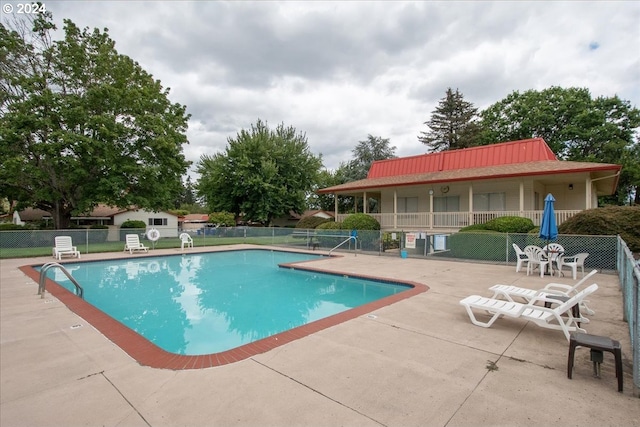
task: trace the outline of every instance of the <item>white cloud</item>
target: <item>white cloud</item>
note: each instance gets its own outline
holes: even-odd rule
[[[65,17],[81,27],[108,28],[119,52],[130,56],[171,89],[170,100],[186,105],[191,117],[185,154],[194,163],[203,155],[223,151],[228,140],[260,119],[274,126],[283,123],[307,134],[312,152],[323,155],[325,167],[334,168],[351,158],[351,150],[369,134],[389,138],[400,156],[423,153],[425,149],[416,138],[448,87],[456,88],[479,109],[486,108],[514,91],[541,90],[553,86],[589,88],[593,96],[619,96],[637,107],[640,103],[640,2],[365,2],[301,2],[139,1],[46,2],[60,28]]]

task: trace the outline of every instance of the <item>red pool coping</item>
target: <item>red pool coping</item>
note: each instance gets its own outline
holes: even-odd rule
[[[384,278],[322,269],[298,263],[281,264],[281,267],[365,279],[408,287],[405,291],[381,299],[256,341],[232,349],[217,353],[192,356],[175,354],[165,351],[136,332],[74,294],[50,279],[46,278],[45,289],[71,310],[91,325],[124,351],[141,365],[160,369],[181,370],[210,368],[241,361],[328,328],[369,313],[375,310],[427,291],[429,287],[421,283],[388,279]],[[34,269],[41,264],[20,266],[22,272],[37,283],[39,282],[39,272]]]

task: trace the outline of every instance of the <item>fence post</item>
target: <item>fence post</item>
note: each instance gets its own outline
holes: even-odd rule
[[[509,255],[509,233],[506,233],[505,252],[505,264],[508,265]]]

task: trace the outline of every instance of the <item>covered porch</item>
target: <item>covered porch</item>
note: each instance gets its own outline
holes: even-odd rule
[[[343,221],[350,213],[361,212],[370,215],[376,219],[384,230],[422,230],[455,231],[468,225],[481,224],[498,217],[507,216],[516,216],[531,219],[535,226],[539,225],[542,217],[545,196],[550,193],[556,198],[555,211],[558,226],[579,212],[598,207],[598,197],[609,193],[613,182],[618,176],[587,173],[566,173],[531,177],[480,179],[464,181],[431,182],[421,184],[390,187],[369,188],[358,191],[346,190],[334,192],[334,204],[336,221]],[[338,199],[347,197],[352,200],[353,211],[347,212],[338,212],[339,206],[344,206]]]

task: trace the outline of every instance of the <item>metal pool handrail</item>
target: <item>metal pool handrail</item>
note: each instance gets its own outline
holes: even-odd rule
[[[54,268],[59,268],[75,286],[76,290],[76,294],[83,300],[83,288],[68,271],[65,267],[60,264],[56,262],[50,262],[45,264],[41,268],[40,272],[38,294],[41,295],[41,298],[44,298],[45,290],[46,274],[49,269]]]
[[[358,251],[357,250],[357,238],[354,236],[349,236],[347,239],[340,243],[329,251],[329,254],[331,254],[331,252],[344,244],[352,240],[354,241],[355,245],[354,250]]]

